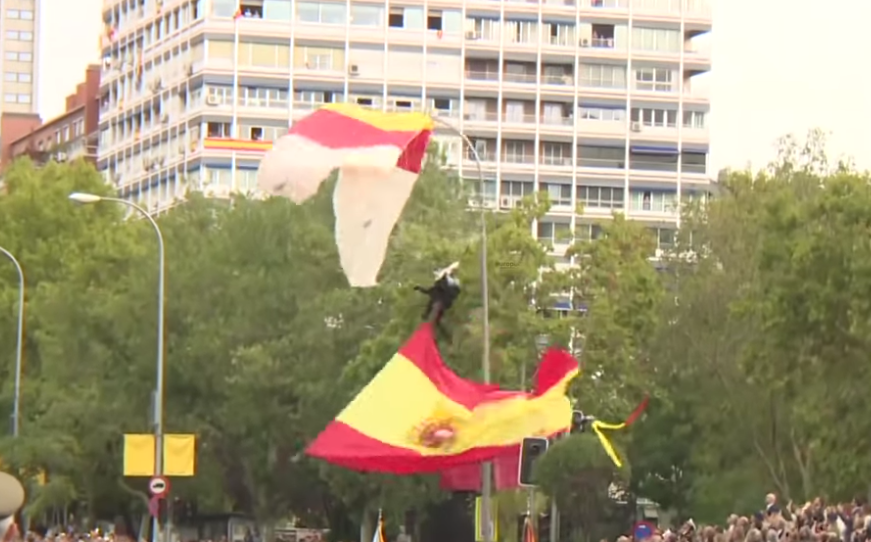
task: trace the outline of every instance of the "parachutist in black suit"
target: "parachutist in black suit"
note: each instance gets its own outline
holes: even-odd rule
[[[415,290],[420,292],[426,294],[429,298],[423,317],[433,323],[443,333],[447,334],[441,325],[441,320],[444,314],[452,305],[461,292],[460,283],[454,274],[460,264],[456,262],[449,266],[435,273],[435,282],[428,288],[424,288],[419,286],[415,286]]]

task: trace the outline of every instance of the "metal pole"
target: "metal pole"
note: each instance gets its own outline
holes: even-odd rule
[[[432,117],[434,122],[459,136],[470,151],[478,172],[480,195],[479,199],[481,236],[481,256],[482,324],[482,340],[483,344],[482,355],[482,370],[484,383],[489,384],[491,380],[490,361],[490,339],[488,275],[487,234],[487,215],[485,205],[485,182],[482,165],[479,154],[467,136],[451,124],[437,117]],[[484,542],[494,542],[493,523],[491,519],[491,506],[493,486],[492,481],[492,462],[484,462],[482,469],[482,511],[481,518]]]
[[[158,305],[156,383],[154,402],[155,467],[155,476],[162,476],[164,469],[164,455],[163,442],[164,438],[165,366],[164,350],[165,314],[165,249],[163,236],[159,226],[150,213],[140,206],[132,202],[118,198],[102,197],[101,200],[119,203],[132,208],[145,217],[152,226],[157,237],[159,262],[158,277]],[[152,520],[152,541],[157,542],[160,527],[159,518],[156,514]],[[171,530],[171,522],[168,517],[165,526],[165,542],[170,542]]]
[[[558,542],[560,538],[559,537],[559,528],[560,524],[559,517],[559,510],[555,498],[551,496],[550,532],[551,538],[551,542]]]
[[[19,277],[18,323],[17,324],[16,357],[15,363],[13,408],[12,419],[12,433],[13,437],[18,437],[20,429],[20,418],[21,384],[23,367],[22,363],[23,355],[24,313],[25,289],[25,276],[22,268],[19,262],[14,255],[4,248],[0,246],[0,252],[8,258],[15,266]]]

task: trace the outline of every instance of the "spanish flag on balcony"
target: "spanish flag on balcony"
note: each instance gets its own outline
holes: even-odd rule
[[[565,351],[551,349],[544,356],[538,370],[535,393],[505,391],[460,378],[445,365],[435,343],[432,324],[422,325],[399,351],[307,449],[308,454],[350,469],[405,474],[436,471],[457,465],[489,460],[521,442],[523,438],[531,435],[548,436],[567,431],[571,422],[571,406],[566,394],[567,385],[579,372],[578,362]]]
[[[387,250],[388,241],[417,180],[434,125],[432,118],[423,113],[374,111],[354,104],[332,103],[325,105],[293,124],[289,133],[277,139],[261,161],[257,177],[259,190],[268,195],[286,197],[299,204],[312,197],[333,171],[338,170],[339,178],[333,197],[336,242],[342,267],[352,287],[374,287]]]

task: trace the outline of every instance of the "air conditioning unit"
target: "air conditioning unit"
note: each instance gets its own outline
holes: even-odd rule
[[[56,161],[59,162],[63,162],[67,160],[67,154],[63,152],[58,152],[55,157]]]
[[[149,158],[143,158],[142,161],[142,165],[143,169],[147,171],[151,169],[152,165],[152,160]]]
[[[152,92],[157,93],[161,91],[163,87],[162,86],[162,80],[161,78],[157,78],[152,84],[150,88],[151,88]]]
[[[104,57],[103,60],[102,65],[104,70],[109,70],[112,68],[113,64],[111,57]]]
[[[465,38],[469,40],[476,40],[480,39],[480,36],[478,32],[473,30],[470,30],[465,32]]]
[[[187,149],[186,145],[183,143],[179,145],[178,150],[179,154],[185,154],[185,153]]]
[[[359,66],[356,64],[353,64],[349,65],[348,70],[349,75],[359,75]]]
[[[186,72],[188,76],[193,76],[194,74],[194,68],[192,64],[187,64],[185,68]]]
[[[220,101],[218,97],[214,95],[210,95],[206,97],[205,103],[210,106],[216,106],[220,104]]]
[[[630,129],[634,132],[641,132],[642,130],[642,125],[640,122],[634,121],[636,122],[631,122]]]
[[[589,47],[590,45],[590,41],[587,39],[582,39],[580,42],[580,46],[583,47]]]
[[[505,208],[511,208],[515,206],[514,202],[514,198],[510,197],[502,197],[500,200],[500,207]]]
[[[160,118],[161,123],[166,124],[170,123],[169,122],[169,118],[168,114],[162,114]]]

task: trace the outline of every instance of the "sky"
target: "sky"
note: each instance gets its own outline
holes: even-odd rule
[[[871,2],[855,0],[711,0],[714,10],[714,30],[705,43],[713,51],[714,69],[700,81],[711,92],[712,173],[723,167],[762,167],[774,158],[775,143],[780,136],[792,133],[803,137],[810,128],[820,128],[831,134],[829,148],[831,157],[851,156],[862,169],[871,169],[871,71],[864,67],[871,57]],[[101,0],[41,0],[43,17],[40,44],[41,56],[39,108],[43,118],[50,118],[63,112],[65,97],[83,77],[86,65],[99,60],[98,39],[101,32]]]

